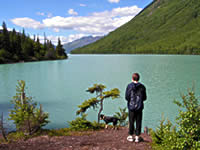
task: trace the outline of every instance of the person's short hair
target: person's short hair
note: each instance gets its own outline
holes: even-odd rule
[[[137,73],[133,73],[132,77],[133,81],[139,81],[140,77],[141,76]]]

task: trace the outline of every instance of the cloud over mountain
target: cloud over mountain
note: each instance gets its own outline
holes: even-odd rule
[[[50,28],[54,30],[52,31],[58,32],[62,29],[63,30],[73,30],[83,34],[89,34],[104,35],[116,29],[117,28],[130,20],[142,10],[143,9],[136,7],[138,6],[133,6],[129,7],[121,7],[112,9],[111,11],[95,12],[87,16],[78,16],[78,13],[71,9],[67,12],[70,14],[75,16],[73,16],[68,17],[56,16],[44,19],[40,22],[31,18],[26,17],[22,18],[16,18],[11,20],[14,24],[25,28],[31,28],[35,29]]]

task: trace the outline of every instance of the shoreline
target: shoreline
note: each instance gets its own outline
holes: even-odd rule
[[[137,54],[127,53],[128,54],[124,53],[120,54],[121,53],[74,53],[69,55],[75,55],[73,56],[78,55],[92,55],[90,56],[95,55],[117,55],[115,56],[120,55],[124,55],[122,56],[127,55],[127,56],[130,55],[150,55],[150,56],[154,55],[163,56],[163,55],[170,56],[200,56],[200,54],[155,54],[151,53],[153,54],[145,53],[135,53]]]
[[[68,57],[64,59],[52,59],[46,60],[48,59],[42,60],[34,60],[26,61],[12,62],[4,63],[0,63],[0,65],[13,64],[27,63],[35,62],[39,62],[52,61],[65,60],[69,59],[68,58]]]

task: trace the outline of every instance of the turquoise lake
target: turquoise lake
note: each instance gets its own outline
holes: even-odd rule
[[[8,117],[9,110],[13,108],[10,102],[16,91],[17,80],[25,80],[27,87],[26,92],[28,96],[32,96],[34,100],[43,105],[44,111],[48,112],[50,117],[50,122],[45,128],[58,128],[67,127],[68,125],[67,121],[71,121],[77,117],[76,114],[77,106],[85,100],[95,96],[86,92],[86,89],[96,83],[100,83],[106,85],[108,90],[115,88],[119,88],[121,97],[115,100],[109,99],[105,100],[103,113],[107,115],[112,115],[119,110],[119,107],[123,108],[126,107],[125,94],[126,85],[131,82],[132,73],[139,72],[141,76],[141,82],[146,86],[147,92],[147,102],[146,100],[143,116],[143,127],[147,126],[155,129],[161,119],[162,114],[173,122],[173,121],[178,113],[178,107],[173,102],[174,99],[180,99],[180,93],[186,93],[188,88],[191,88],[194,84],[197,96],[199,96],[200,90],[200,56],[172,55],[69,55],[69,59],[65,60],[10,64],[4,64],[0,65],[0,112],[4,112],[4,118]],[[97,120],[97,111],[91,110],[87,111],[89,120]],[[11,122],[7,122],[7,127],[13,129],[14,127]]]

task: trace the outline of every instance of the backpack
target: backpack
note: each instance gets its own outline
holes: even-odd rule
[[[135,90],[132,89],[131,91],[129,105],[128,106],[129,110],[134,111],[141,110],[143,107],[143,103],[141,91],[140,89],[133,89]]]

